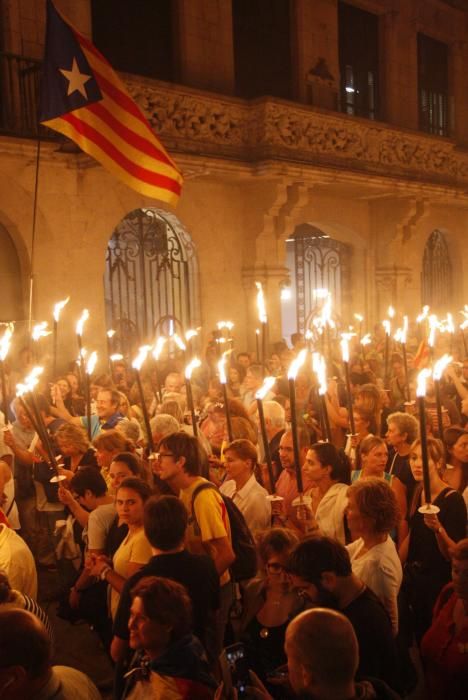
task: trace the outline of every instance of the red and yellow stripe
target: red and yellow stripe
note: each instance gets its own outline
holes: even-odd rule
[[[103,96],[102,100],[44,122],[49,127],[63,134],[78,144],[81,149],[99,162],[110,172],[130,187],[142,194],[175,205],[179,198],[183,179],[176,165],[153,132],[141,110],[128,94],[123,84],[106,60],[88,39],[72,28],[76,38],[89,63]]]

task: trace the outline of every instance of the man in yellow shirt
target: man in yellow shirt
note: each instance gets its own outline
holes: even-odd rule
[[[160,479],[167,482],[175,493],[179,493],[180,498],[187,510],[189,519],[186,537],[186,547],[192,554],[207,554],[212,558],[220,579],[220,606],[217,615],[213,638],[207,635],[207,643],[208,651],[213,660],[217,659],[223,647],[224,635],[230,608],[233,602],[233,587],[229,570],[235,559],[235,555],[232,546],[229,518],[223,499],[216,489],[206,488],[200,491],[193,501],[193,494],[198,487],[209,482],[201,476],[203,455],[201,447],[196,438],[181,431],[164,437],[158,445],[159,464],[157,471]],[[194,512],[192,513],[192,499]]]

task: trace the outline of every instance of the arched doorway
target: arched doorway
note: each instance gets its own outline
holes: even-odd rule
[[[23,300],[23,292],[21,280],[21,270],[20,263],[17,251],[12,239],[5,228],[0,223],[0,287],[1,291],[0,298],[0,322],[20,321],[26,318]]]
[[[422,305],[428,305],[437,313],[443,312],[449,310],[453,300],[452,267],[447,241],[443,233],[439,230],[434,230],[430,235],[426,243],[424,250],[421,277],[421,287]]]
[[[296,331],[304,333],[307,328],[308,321],[320,305],[315,293],[316,289],[326,289],[332,294],[333,314],[338,317],[342,315],[344,297],[349,290],[350,246],[329,237],[324,231],[308,223],[297,225],[291,238],[286,241],[286,264],[290,272],[292,293],[291,298],[282,302],[283,334],[286,338]]]
[[[139,344],[153,340],[157,323],[161,318],[169,316],[175,319],[186,329],[199,323],[198,266],[193,242],[175,215],[161,209],[150,208],[133,210],[117,226],[109,242],[106,258],[105,287],[106,315],[107,326],[116,329],[114,349],[119,349],[124,353],[132,353]]]

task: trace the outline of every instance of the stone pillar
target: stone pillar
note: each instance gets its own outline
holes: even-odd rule
[[[463,41],[453,43],[450,50],[449,73],[451,79],[450,94],[453,95],[453,108],[450,104],[450,109],[454,112],[453,117],[454,137],[460,144],[468,145],[468,96],[466,84],[466,72],[468,64],[468,42]]]
[[[413,129],[418,129],[419,115],[418,106],[417,71],[417,35],[415,25],[411,18],[411,3],[399,3],[399,10],[385,13],[380,19],[380,52],[382,68],[380,78],[381,104],[381,119],[397,126]]]
[[[231,0],[177,0],[177,4],[179,59],[180,82],[190,87],[229,94],[234,94],[234,64],[232,18]]]
[[[294,97],[299,101],[336,111],[339,86],[338,33],[336,0],[297,0],[293,5],[293,15],[292,30],[294,34],[294,53],[295,57],[294,76]]]

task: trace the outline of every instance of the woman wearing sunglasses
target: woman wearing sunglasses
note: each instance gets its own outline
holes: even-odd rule
[[[261,566],[258,577],[250,582],[247,586],[244,599],[244,613],[241,622],[241,640],[245,645],[249,666],[266,685],[273,698],[278,697],[278,686],[270,685],[267,680],[274,671],[287,662],[284,650],[284,642],[286,629],[290,621],[303,607],[303,601],[292,588],[286,569],[286,563],[291,552],[298,542],[297,536],[290,529],[274,528],[267,532],[261,540],[258,549]]]

